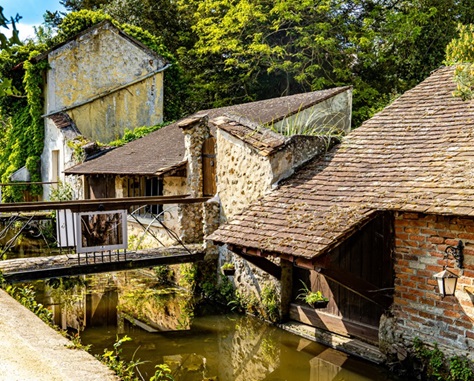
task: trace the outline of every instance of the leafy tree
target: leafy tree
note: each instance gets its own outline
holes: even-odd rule
[[[175,55],[180,48],[191,48],[195,41],[193,40],[192,35],[189,15],[181,10],[175,0],[112,0],[105,4],[102,11],[121,23],[126,23],[143,28],[152,34],[162,39],[164,43]]]
[[[194,83],[193,93],[197,95],[197,99],[214,106],[350,84],[354,86],[354,124],[357,125],[391,100],[397,94],[405,91],[424,79],[430,72],[442,64],[446,45],[455,34],[457,20],[471,20],[474,12],[469,0],[323,0],[316,2],[309,0],[206,0],[178,0],[179,7],[193,16],[192,27],[197,42],[190,52]]]
[[[459,36],[451,41],[448,45],[446,51],[446,64],[455,65],[454,75],[454,79],[457,84],[457,88],[453,94],[454,96],[458,96],[465,100],[470,100],[474,98],[474,44],[474,24],[462,25],[461,23],[458,27],[459,32]]]

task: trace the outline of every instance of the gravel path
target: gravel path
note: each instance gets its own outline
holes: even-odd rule
[[[18,303],[2,290],[0,290],[0,381],[106,381],[110,380],[117,381],[118,379],[108,368],[84,350],[68,349],[67,345],[71,342],[44,323],[30,311]]]

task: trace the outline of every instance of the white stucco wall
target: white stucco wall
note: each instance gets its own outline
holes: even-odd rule
[[[76,179],[70,179],[65,177],[63,173],[64,169],[72,166],[75,162],[73,156],[73,150],[67,146],[66,141],[74,139],[77,135],[76,133],[68,129],[61,130],[57,128],[53,121],[48,118],[45,118],[45,129],[44,148],[41,157],[41,166],[42,182],[50,182],[54,179],[53,170],[53,159],[52,154],[55,150],[59,151],[58,162],[59,175],[58,180],[62,182],[69,180],[75,183]],[[43,186],[43,200],[49,200],[51,185],[47,184]]]

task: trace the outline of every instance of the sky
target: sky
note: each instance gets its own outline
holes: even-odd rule
[[[19,36],[21,40],[34,37],[34,31],[33,26],[39,26],[44,22],[43,15],[47,10],[52,11],[65,11],[64,7],[60,4],[60,0],[0,0],[0,5],[3,9],[4,16],[8,19],[12,16],[14,16],[18,13],[22,18],[17,26],[19,32]],[[1,32],[6,35],[10,35],[8,30],[2,28]]]

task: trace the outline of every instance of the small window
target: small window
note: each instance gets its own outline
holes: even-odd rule
[[[163,195],[163,182],[161,178],[155,177],[134,177],[128,179],[128,197],[157,196]],[[147,205],[142,207],[138,206],[132,207],[130,211],[141,217],[147,217],[152,218],[162,213],[163,209],[163,205],[159,205]]]

